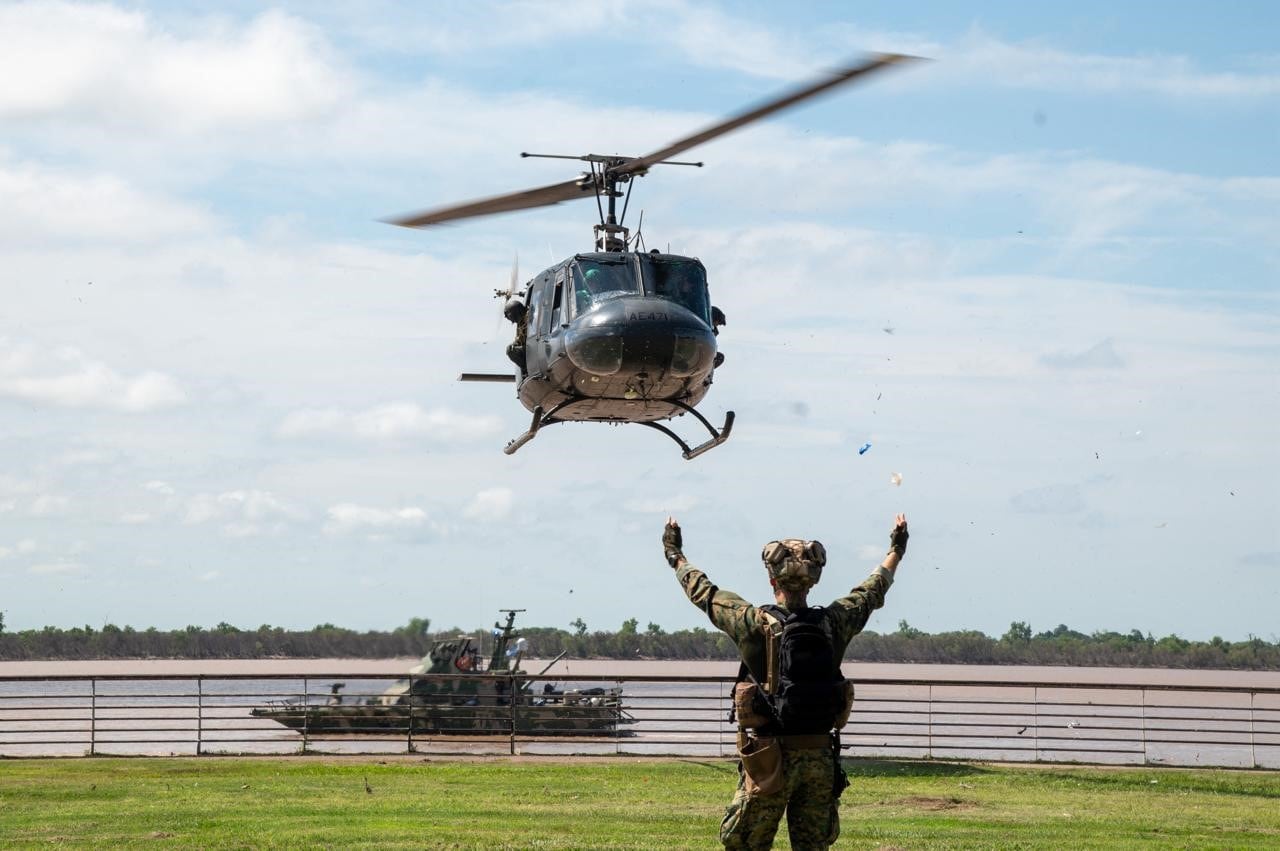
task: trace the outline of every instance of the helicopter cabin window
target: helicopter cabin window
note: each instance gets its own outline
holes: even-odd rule
[[[687,258],[649,255],[641,257],[647,288],[652,294],[676,301],[709,325],[710,312],[705,269],[699,261]]]
[[[540,336],[544,333],[543,322],[548,309],[549,292],[551,281],[549,274],[536,282],[529,296],[529,308],[527,326],[530,336]]]
[[[632,265],[624,260],[606,262],[581,257],[572,265],[574,315],[580,315],[588,310],[595,304],[606,299],[626,294],[640,293],[640,289]]]
[[[564,283],[565,278],[562,271],[556,277],[554,285],[554,294],[550,310],[548,312],[548,327],[544,329],[544,333],[554,333],[561,321],[563,315],[562,306]]]

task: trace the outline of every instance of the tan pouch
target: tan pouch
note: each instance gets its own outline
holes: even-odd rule
[[[736,684],[733,693],[733,700],[736,719],[740,727],[753,729],[765,725],[770,720],[755,709],[758,692],[758,687],[752,682],[744,681]]]
[[[782,790],[784,785],[782,748],[777,740],[771,737],[751,737],[738,749],[745,776],[745,789],[749,797],[760,795],[772,795]]]
[[[844,692],[840,709],[837,713],[833,727],[837,731],[841,730],[848,720],[852,711],[854,698],[854,685],[852,680],[845,679],[844,684]]]

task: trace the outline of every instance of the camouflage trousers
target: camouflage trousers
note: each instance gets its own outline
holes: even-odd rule
[[[792,849],[826,849],[834,844],[839,834],[838,800],[833,791],[834,755],[830,747],[783,751],[783,789],[771,795],[748,795],[741,767],[737,792],[722,821],[720,837],[726,849],[767,849],[771,847],[781,818],[785,812]]]

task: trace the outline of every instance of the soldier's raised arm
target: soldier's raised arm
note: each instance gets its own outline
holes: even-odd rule
[[[700,570],[688,562],[683,552],[682,530],[677,521],[670,516],[663,530],[662,541],[666,560],[675,571],[677,580],[684,590],[690,602],[706,613],[712,624],[736,640],[740,636],[745,636],[756,628],[755,607],[733,592],[720,589]]]
[[[895,577],[896,571],[905,554],[909,533],[905,514],[897,514],[890,535],[890,547],[881,563],[864,582],[854,588],[846,595],[832,602],[828,608],[835,630],[835,636],[842,649],[854,635],[862,631],[871,613],[883,605],[885,596]]]

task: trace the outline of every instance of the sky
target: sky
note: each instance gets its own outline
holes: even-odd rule
[[[868,628],[1005,632],[1009,624],[1280,641],[1280,286],[1280,10],[1273,3],[865,4],[480,2],[462,4],[0,2],[0,607],[7,629],[87,625],[393,628],[421,616],[438,626],[483,627],[503,608],[527,608],[526,625],[615,629],[629,617],[671,629],[706,625],[662,561],[660,534],[668,514],[682,522],[688,557],[722,587],[766,601],[761,545],[782,536],[821,539],[831,559],[811,600],[821,604],[861,582],[883,556],[894,513],[908,514],[912,541],[892,591]],[[730,409],[738,419],[727,444],[689,463],[662,434],[636,426],[558,424],[508,458],[500,449],[529,422],[509,386],[457,383],[460,371],[504,372],[511,330],[492,297],[518,260],[522,280],[591,244],[595,209],[588,200],[416,232],[380,223],[386,216],[572,179],[577,163],[519,158],[519,152],[641,155],[868,51],[908,52],[931,60],[886,72],[689,152],[705,168],[656,168],[636,185],[628,218],[651,246],[701,258],[728,323],[718,339],[726,360],[700,410],[717,424]]]

